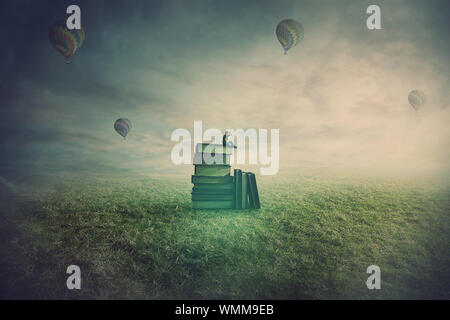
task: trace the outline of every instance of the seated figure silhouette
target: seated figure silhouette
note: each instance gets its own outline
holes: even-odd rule
[[[236,147],[232,141],[227,141],[228,137],[232,134],[229,133],[229,131],[225,131],[225,133],[223,137],[223,145],[224,147],[228,147],[237,149],[237,145]]]

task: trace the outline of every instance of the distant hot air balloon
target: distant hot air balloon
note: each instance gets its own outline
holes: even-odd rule
[[[303,39],[304,35],[304,29],[301,23],[291,19],[285,19],[279,23],[276,29],[276,35],[284,50],[286,55],[288,50],[289,50],[295,46]]]
[[[417,110],[419,108],[424,104],[425,100],[425,95],[422,91],[416,90],[414,90],[410,92],[408,96],[408,100],[412,107]]]
[[[70,59],[81,46],[83,44],[85,37],[85,33],[83,28],[70,30],[67,27],[65,21],[57,21],[50,30],[49,35],[49,39],[52,44],[66,59],[66,63],[70,63]]]
[[[125,139],[127,135],[131,129],[132,128],[131,121],[125,118],[121,118],[117,120],[114,125],[114,128],[117,132],[119,134]]]

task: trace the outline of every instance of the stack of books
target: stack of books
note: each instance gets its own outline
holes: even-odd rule
[[[195,171],[191,181],[194,185],[192,192],[193,209],[234,209],[234,180],[231,174],[230,159],[232,148],[217,144],[210,144],[205,143],[196,145],[196,152],[194,158]]]
[[[260,204],[258,190],[254,173],[248,172],[244,172],[239,169],[234,169],[234,176],[231,176],[230,158],[233,149],[232,148],[217,144],[202,143],[197,145],[194,160],[195,171],[191,181],[194,185],[192,192],[193,209],[260,209]]]
[[[239,169],[234,169],[234,190],[235,194],[234,198],[235,202],[235,209],[260,209],[260,203],[258,189],[257,187],[255,174],[250,172],[243,172]]]

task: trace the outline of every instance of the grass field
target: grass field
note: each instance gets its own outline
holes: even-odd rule
[[[288,178],[258,177],[262,209],[257,211],[191,211],[189,178],[158,178],[65,180],[31,200],[21,201],[2,214],[1,237],[1,298],[112,299],[427,299],[431,298],[450,299],[450,188],[447,183],[428,180],[374,178],[316,174]],[[66,267],[72,264],[80,266],[82,274],[82,289],[70,291],[66,288]],[[381,290],[368,290],[366,286],[366,268],[374,264],[381,267]]]

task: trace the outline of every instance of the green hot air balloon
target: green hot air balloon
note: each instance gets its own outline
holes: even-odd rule
[[[278,39],[284,50],[284,53],[287,54],[287,51],[295,46],[303,39],[304,35],[304,29],[302,24],[292,19],[285,19],[279,23],[276,29],[276,35]]]
[[[115,121],[114,128],[118,134],[122,136],[125,139],[132,127],[131,121],[125,118],[121,118]]]
[[[84,41],[85,37],[85,32],[83,28],[70,30],[67,27],[65,21],[59,21],[54,24],[50,30],[49,34],[49,38],[51,43],[66,59],[66,63],[70,63],[70,60],[77,50],[80,48]]]
[[[422,91],[418,90],[414,90],[410,92],[408,96],[408,100],[412,107],[416,110],[417,110],[424,105],[425,101],[425,95]]]

